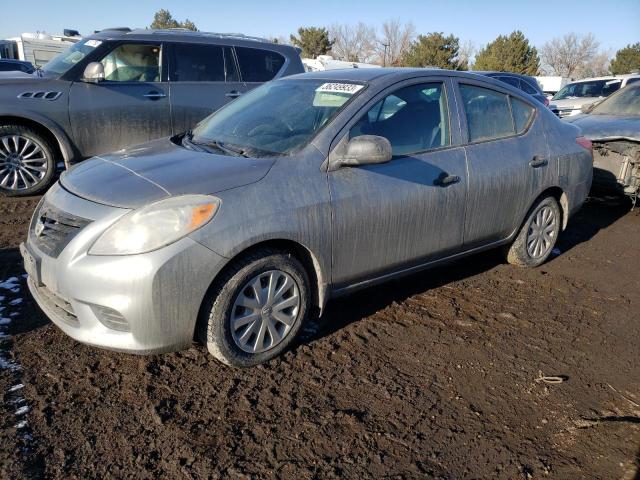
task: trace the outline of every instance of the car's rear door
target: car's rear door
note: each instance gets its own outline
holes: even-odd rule
[[[165,74],[162,44],[158,42],[124,42],[117,44],[99,60],[105,68],[105,80],[98,83],[88,83],[78,79],[72,83],[69,95],[69,114],[74,142],[83,158],[119,149],[128,145],[140,143],[171,134],[171,123],[169,103],[169,92]]]
[[[345,127],[334,141],[338,143],[360,135],[376,135],[388,138],[395,154],[389,163],[337,169],[328,173],[332,207],[332,231],[333,245],[332,280],[338,287],[421,263],[458,252],[462,246],[467,184],[467,178],[464,148],[459,145],[459,130],[448,78],[432,77],[399,83],[378,94]]]
[[[168,45],[169,53],[169,82],[171,94],[171,101],[173,128],[174,133],[180,133],[191,129],[201,120],[238,96],[243,90],[243,84],[240,80],[232,47],[207,43],[173,43]]]
[[[485,245],[507,238],[517,228],[537,195],[547,186],[551,184],[555,173],[551,166],[543,121],[537,113],[538,106],[531,101],[519,98],[502,89],[468,79],[460,79],[456,90],[464,134],[467,140],[466,150],[469,176],[469,192],[465,226],[465,250]]]

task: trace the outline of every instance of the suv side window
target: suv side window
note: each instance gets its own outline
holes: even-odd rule
[[[515,133],[508,100],[507,95],[495,91],[480,87],[464,84],[460,84],[460,89],[466,116],[469,139],[470,142],[500,138],[512,135]]]
[[[350,128],[349,137],[351,138],[363,135],[377,135],[387,138],[391,144],[393,156],[407,155],[450,145],[449,130],[449,121],[444,84],[438,82],[413,85],[399,89],[378,102]]]
[[[161,77],[161,49],[159,45],[123,44],[117,47],[105,56],[101,61],[104,67],[105,73],[105,80],[117,82],[159,82]]]
[[[235,47],[237,57],[243,82],[266,82],[272,80],[282,67],[285,60],[281,55],[275,52],[253,48]]]
[[[237,81],[237,72],[231,48],[214,45],[198,44],[189,44],[175,43],[173,47],[173,54],[170,77],[171,81],[192,82],[214,82]]]
[[[525,92],[531,95],[539,94],[538,93],[538,91],[531,86],[527,81],[523,80],[521,80],[521,89]]]
[[[510,76],[499,76],[501,77],[496,77],[500,80],[519,89],[522,89],[520,80],[517,78]]]

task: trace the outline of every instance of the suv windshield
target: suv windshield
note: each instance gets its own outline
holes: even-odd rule
[[[608,98],[594,108],[591,113],[593,114],[610,115],[631,115],[640,116],[640,86],[623,88],[619,93]]]
[[[565,86],[551,99],[554,100],[561,100],[570,98],[585,97],[606,97],[620,88],[621,84],[621,79],[611,79],[609,80],[597,80],[573,83]]]
[[[203,121],[187,139],[196,145],[209,146],[228,154],[235,154],[247,156],[263,156],[287,154],[303,146],[310,141],[321,128],[329,122],[346,103],[364,88],[363,84],[340,82],[327,82],[320,80],[281,80],[266,84],[249,92]]]
[[[68,71],[73,66],[83,59],[92,51],[102,43],[100,40],[88,39],[76,43],[66,50],[56,56],[44,65],[41,70],[46,74],[55,75],[61,75]]]

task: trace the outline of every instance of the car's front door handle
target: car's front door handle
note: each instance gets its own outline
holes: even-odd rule
[[[156,100],[167,97],[165,96],[167,95],[161,92],[153,91],[146,94],[144,94],[144,97],[151,100]]]
[[[455,175],[448,175],[448,174],[443,177],[438,179],[437,178],[436,185],[442,186],[446,186],[460,182],[461,178],[459,176]]]
[[[545,166],[548,164],[548,159],[543,157],[538,156],[534,156],[532,160],[529,163],[530,167],[537,168]]]
[[[234,90],[234,91],[229,92],[225,94],[225,96],[231,98],[236,98],[243,94],[242,93]]]

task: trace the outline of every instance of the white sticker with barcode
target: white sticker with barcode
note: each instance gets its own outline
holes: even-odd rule
[[[102,41],[93,39],[92,39],[85,41],[85,45],[90,47],[95,48],[101,45]]]
[[[318,92],[341,93],[344,93],[353,95],[364,87],[363,85],[346,83],[325,83],[315,90]]]

